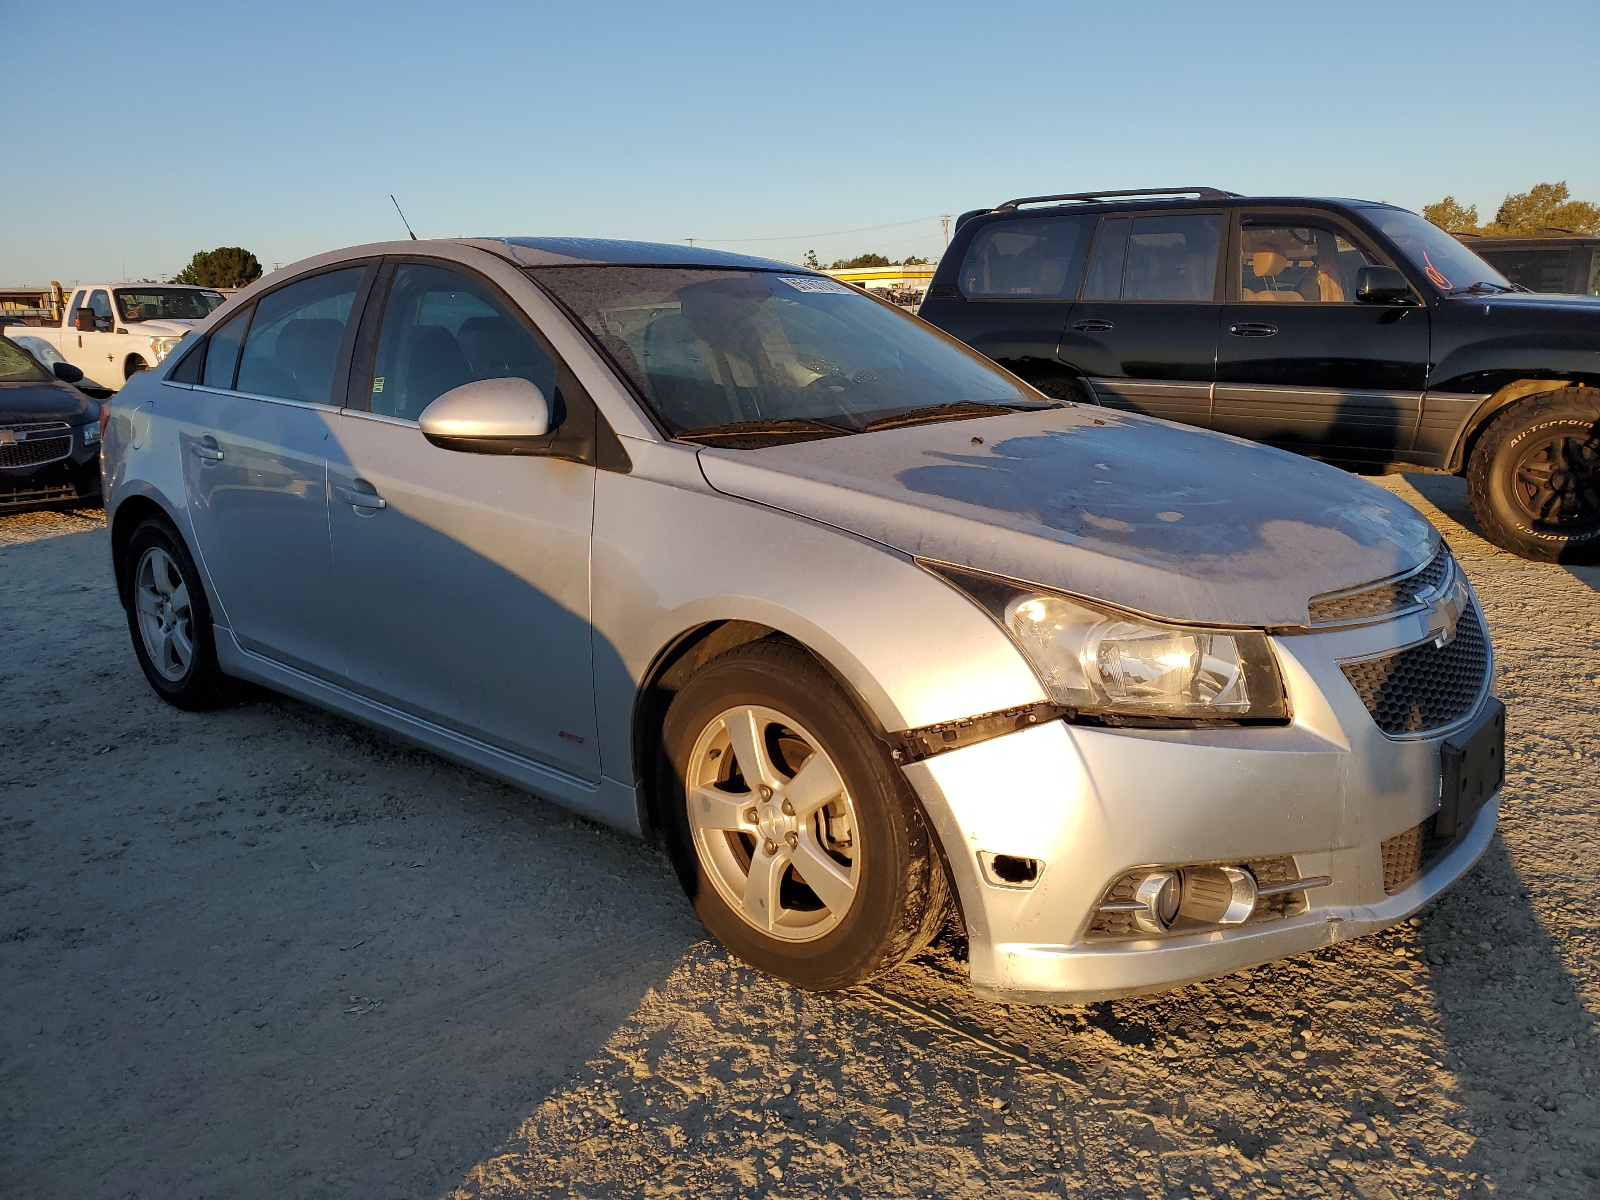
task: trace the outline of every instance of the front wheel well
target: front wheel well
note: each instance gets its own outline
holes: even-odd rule
[[[127,355],[124,362],[124,376],[125,380],[135,374],[150,368],[149,364],[142,355],[136,353]]]
[[[1520,379],[1503,386],[1480,405],[1473,414],[1465,431],[1459,439],[1447,466],[1449,474],[1464,475],[1478,442],[1497,416],[1513,405],[1527,398],[1573,387],[1600,388],[1600,377],[1574,375],[1571,379]]]

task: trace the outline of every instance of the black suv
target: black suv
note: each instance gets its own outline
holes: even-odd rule
[[[1600,298],[1527,294],[1452,237],[1415,214],[1386,204],[1337,199],[1257,198],[1199,188],[1030,197],[963,214],[919,314],[1057,398],[1088,401],[1236,434],[1362,470],[1408,467],[1466,474],[1473,509],[1491,540],[1527,558],[1592,562],[1600,549]]]

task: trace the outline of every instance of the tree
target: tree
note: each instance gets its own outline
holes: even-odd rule
[[[1479,222],[1479,215],[1475,205],[1463,207],[1453,196],[1447,196],[1441,201],[1425,206],[1422,211],[1422,216],[1431,223],[1450,233],[1476,233]]]
[[[213,250],[197,252],[186,266],[173,277],[173,282],[215,288],[236,288],[245,286],[260,278],[263,272],[260,263],[254,254],[240,247],[219,247]]]
[[[908,256],[902,260],[901,265],[907,266],[920,265],[927,265],[930,260],[924,257]]]
[[[821,265],[813,250],[807,250],[802,261],[803,266],[813,269],[820,269]]]
[[[1586,235],[1600,234],[1600,204],[1572,200],[1566,182],[1537,184],[1528,192],[1507,196],[1497,211],[1494,224],[1489,231],[1505,234],[1535,234],[1557,230]]]
[[[847,260],[837,260],[833,262],[830,269],[844,269],[866,267],[883,267],[893,265],[887,257],[874,253],[866,253]]]

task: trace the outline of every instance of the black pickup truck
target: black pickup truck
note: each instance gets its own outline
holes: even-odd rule
[[[1473,509],[1490,540],[1527,558],[1571,562],[1600,559],[1600,298],[1533,294],[1519,288],[1455,239],[1409,211],[1384,204],[1336,199],[1248,197],[1208,188],[1028,197],[961,215],[919,314],[1053,396],[1128,409],[1261,441],[1360,470],[1425,469],[1466,475]]]

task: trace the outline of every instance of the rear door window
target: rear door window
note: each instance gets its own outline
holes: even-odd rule
[[[366,268],[359,266],[334,271],[304,279],[273,292],[258,301],[239,364],[236,387],[241,392],[320,404],[331,404],[335,373],[355,300]]]
[[[1094,245],[1092,257],[1082,291],[1082,298],[1086,300],[1120,300],[1130,223],[1129,218],[1109,218],[1102,221]]]
[[[1107,218],[1101,224],[1082,292],[1083,300],[1098,300],[1202,302],[1213,300],[1224,224],[1221,214],[1161,214],[1131,218]]]
[[[960,278],[962,293],[971,298],[1032,298],[1065,299],[1074,295],[1095,223],[1094,217],[1073,217],[1043,217],[998,221],[982,229],[975,237],[963,261]]]

